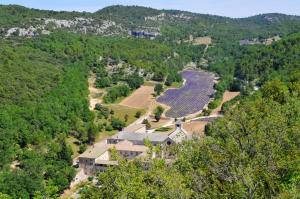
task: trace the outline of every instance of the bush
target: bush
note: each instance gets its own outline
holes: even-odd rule
[[[121,131],[125,126],[126,125],[125,122],[122,121],[116,118],[112,118],[111,125],[114,130],[118,130]]]
[[[156,93],[156,95],[160,95],[163,90],[163,85],[161,84],[156,84],[154,90]]]
[[[100,111],[102,107],[102,105],[98,103],[95,105],[94,111],[95,110],[96,110]]]
[[[164,77],[165,77],[164,73],[161,71],[157,71],[159,72],[155,72],[153,77],[152,80],[160,82],[164,81]]]
[[[136,119],[137,118],[140,118],[142,113],[141,111],[137,111],[135,114]]]
[[[204,116],[209,116],[211,114],[212,110],[210,109],[204,109],[203,112],[202,112]]]
[[[118,85],[116,86],[115,86],[109,89],[108,90],[106,94],[103,98],[104,102],[107,103],[113,103],[121,97],[125,97],[129,95],[130,91],[129,87],[126,85]]]
[[[97,79],[95,83],[95,86],[98,88],[103,88],[110,87],[112,83],[110,78],[108,77],[104,77]]]
[[[128,77],[126,81],[128,85],[131,89],[136,89],[140,87],[140,86],[144,84],[144,81],[143,77],[141,77],[137,74],[136,73]]]
[[[157,106],[154,113],[155,118],[158,123],[161,118],[162,113],[164,112],[164,108],[161,106]]]
[[[218,107],[220,105],[221,101],[220,99],[217,99],[209,103],[208,108],[210,109],[214,109]]]
[[[147,119],[144,119],[142,123],[143,124],[147,125],[146,126],[146,128],[147,130],[151,128],[151,125]]]
[[[101,119],[103,116],[106,120],[109,116],[110,112],[108,108],[104,106],[97,104],[96,103],[95,110],[98,110],[99,112],[99,116]]]
[[[108,131],[112,131],[113,129],[114,128],[110,125],[106,125],[105,130]]]
[[[87,146],[86,144],[81,144],[79,147],[79,151],[78,151],[80,154],[84,152],[85,150],[86,152]]]

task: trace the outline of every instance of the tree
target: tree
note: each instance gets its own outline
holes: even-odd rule
[[[164,112],[164,108],[161,106],[157,106],[154,113],[155,118],[158,123],[161,118],[162,113]]]
[[[96,83],[95,83],[97,88],[103,88],[110,87],[112,83],[110,78],[108,77],[101,77],[96,79]]]
[[[98,102],[95,106],[94,110],[96,110],[100,111],[101,110],[103,106],[99,103]]]
[[[68,144],[66,142],[64,138],[60,138],[63,139],[60,142],[61,149],[59,153],[58,154],[60,159],[64,160],[70,164],[72,164],[72,154],[73,154],[72,150]]]
[[[159,96],[163,90],[163,85],[161,84],[156,84],[154,90],[155,91],[157,96]]]
[[[124,119],[125,123],[127,123],[129,118],[129,115],[127,114],[125,114]]]
[[[129,95],[130,91],[129,87],[126,85],[118,85],[108,89],[106,94],[104,95],[103,99],[105,103],[112,103],[119,99],[121,97],[125,97]]]
[[[146,128],[148,131],[151,127],[151,125],[147,119],[144,119],[142,123],[143,124],[147,125],[146,126]]]
[[[102,186],[96,186],[92,185],[84,188],[81,192],[81,198],[91,199],[94,198],[164,198],[168,199],[179,198],[191,198],[191,191],[187,189],[184,183],[184,178],[173,168],[166,167],[164,161],[159,160],[149,163],[149,168],[145,170],[142,162],[138,161],[132,161],[120,160],[118,167],[113,167],[102,173],[97,178],[98,182]]]
[[[173,80],[170,76],[169,74],[165,82],[166,87],[167,86],[171,86],[173,82]]]
[[[128,86],[132,89],[136,89],[140,87],[140,86],[144,84],[144,78],[139,76],[137,73],[133,73],[135,74],[129,76],[126,81],[127,81]]]
[[[140,118],[142,113],[141,111],[137,111],[135,114],[136,119],[137,118]]]
[[[0,199],[12,199],[12,197],[6,194],[0,193]]]
[[[97,126],[92,122],[89,124],[88,131],[88,141],[89,143],[93,143],[95,141],[98,130]]]
[[[109,108],[106,107],[99,104],[96,104],[96,105],[95,109],[99,111],[99,114],[98,114],[100,118],[105,117],[103,118],[108,119],[110,112]]]
[[[113,129],[121,131],[125,126],[125,122],[122,121],[116,118],[112,118],[111,125]]]
[[[164,81],[164,77],[165,77],[164,73],[160,70],[160,71],[155,72],[153,78],[151,78],[155,81],[161,82]]]
[[[279,102],[277,103],[282,103],[286,102],[287,96],[288,98],[289,92],[288,87],[282,82],[278,80],[274,80],[274,81],[269,82],[264,85],[261,90],[262,90],[262,93],[265,98],[269,98],[273,100]]]
[[[85,144],[81,144],[79,147],[79,151],[78,151],[80,154],[86,151],[87,147],[87,145]]]
[[[300,160],[300,156],[295,154],[298,149],[300,134],[298,133],[299,125],[293,121],[300,119],[294,114],[300,111],[300,103],[299,99],[287,97],[282,104],[278,103],[277,99],[282,99],[282,97],[274,98],[260,93],[245,100],[234,109],[226,113],[225,117],[209,125],[206,129],[206,133],[209,137],[202,141],[194,140],[179,148],[179,160],[176,165],[192,184],[188,185],[193,189],[195,198],[205,198],[211,196],[219,197],[225,193],[234,198],[244,197],[247,198],[266,198],[275,197],[279,194],[288,198],[293,198],[300,189],[295,187],[295,176],[300,177],[297,171],[300,167],[296,162]],[[286,87],[282,87],[274,93],[284,93]],[[290,189],[286,187],[286,183],[289,184]]]
[[[178,74],[176,70],[172,70],[171,72],[170,70],[166,79],[165,84],[167,86],[171,86],[173,82],[181,82],[182,80],[182,78],[180,74]]]
[[[113,109],[111,109],[110,112],[111,115],[115,115],[113,114],[115,113]]]

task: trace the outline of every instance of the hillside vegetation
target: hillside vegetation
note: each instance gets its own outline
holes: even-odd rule
[[[264,84],[261,90],[241,101],[239,105],[226,112],[224,117],[210,125],[206,130],[206,137],[198,140],[189,141],[177,147],[177,159],[172,166],[168,165],[161,160],[154,161],[148,170],[144,170],[142,164],[138,161],[123,161],[119,167],[114,167],[98,176],[98,180],[101,186],[87,185],[81,192],[83,198],[208,198],[299,198],[300,141],[300,108],[300,78],[299,69],[291,68],[292,72],[287,77],[285,71],[273,69],[279,76]],[[270,47],[258,50],[269,51],[261,56],[260,59],[271,59],[282,53],[282,68],[289,67],[290,54],[285,52],[300,50],[300,45],[299,41],[300,33]],[[254,59],[248,63],[248,67],[254,67],[258,60]],[[256,56],[257,51],[244,55],[249,57]],[[300,59],[294,59],[293,63],[298,66]],[[277,78],[284,77],[284,81]]]
[[[141,30],[159,32],[162,34],[162,39],[172,41],[183,41],[189,39],[190,34],[195,37],[204,36],[211,36],[214,42],[220,43],[228,43],[233,42],[237,44],[240,39],[267,38],[276,35],[285,35],[299,30],[300,26],[300,17],[273,13],[255,16],[247,18],[235,19],[211,15],[206,15],[174,10],[158,10],[150,8],[135,6],[115,6],[107,7],[94,13],[64,12],[60,12],[30,9],[20,6],[10,5],[8,6],[0,6],[0,24],[2,28],[2,36],[10,28],[17,27],[24,28],[35,27],[37,33],[41,33],[42,29],[53,31],[56,29],[64,29],[74,31],[80,33],[89,33],[103,35],[127,35],[129,30]],[[54,19],[58,20],[50,23],[45,24],[45,19]]]
[[[119,63],[123,63],[122,70],[112,73],[112,89],[119,87],[118,83],[122,82],[128,84],[132,90],[136,89],[140,84],[129,80],[141,77],[132,77],[130,71],[143,70],[145,74],[152,74],[153,78],[157,76],[163,81],[170,71],[174,72],[182,69],[185,59],[190,60],[189,55],[173,57],[174,49],[158,42],[132,38],[106,38],[91,36],[82,36],[65,32],[58,32],[47,36],[43,36],[30,39],[15,38],[14,40],[1,40],[0,83],[0,111],[0,128],[1,132],[0,145],[0,192],[6,193],[16,198],[28,198],[40,193],[45,194],[49,197],[54,197],[67,187],[74,176],[71,157],[72,151],[65,141],[66,137],[71,136],[76,137],[82,147],[94,141],[99,131],[105,130],[104,124],[94,125],[95,116],[88,108],[88,80],[89,71],[93,70],[101,81],[103,76],[108,76],[107,63],[109,59]],[[115,128],[108,123],[117,121],[112,116],[105,119],[106,129]],[[100,109],[99,117],[105,114]],[[112,95],[105,98],[112,99]],[[123,124],[122,120],[117,123]]]
[[[149,170],[145,171],[139,161],[128,162],[124,159],[119,167],[114,167],[97,178],[101,186],[87,185],[82,190],[81,198],[248,198],[299,198],[300,124],[300,89],[300,56],[300,34],[290,34],[300,30],[300,17],[277,14],[267,14],[241,19],[237,19],[169,10],[158,10],[140,7],[113,6],[91,13],[43,11],[12,5],[0,7],[0,193],[0,198],[56,198],[68,187],[75,174],[75,170],[72,166],[72,151],[66,141],[69,137],[77,139],[81,153],[87,145],[94,142],[99,133],[121,129],[127,123],[114,117],[114,113],[105,105],[97,105],[95,111],[90,111],[88,103],[88,77],[91,71],[96,75],[96,86],[105,89],[106,93],[103,97],[107,103],[114,103],[138,88],[146,79],[170,85],[174,82],[182,82],[179,73],[190,61],[200,64],[203,69],[215,72],[222,78],[216,86],[216,99],[221,99],[223,93],[226,89],[243,91],[238,104],[227,104],[224,117],[206,128],[207,138],[191,141],[178,146],[176,153],[178,158],[173,165],[167,165],[164,161],[158,160],[151,163]],[[283,39],[270,45],[239,46],[239,39],[268,38],[279,34]],[[127,35],[129,30],[157,31],[161,34],[154,40],[135,38]],[[195,37],[204,36],[212,37],[212,45],[192,45],[187,41],[190,35]],[[254,93],[253,86],[257,86],[261,90]]]

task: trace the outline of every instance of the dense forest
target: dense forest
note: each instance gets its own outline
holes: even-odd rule
[[[290,34],[300,30],[300,17],[277,14],[260,15],[243,19],[232,19],[223,17],[168,10],[162,11],[148,8],[119,6],[109,7],[94,13],[64,12],[45,11],[16,6],[0,6],[0,194],[0,198],[57,198],[69,185],[75,174],[75,170],[72,166],[72,150],[65,140],[69,136],[74,136],[83,146],[94,141],[95,135],[101,128],[93,123],[97,115],[88,108],[88,77],[91,70],[96,76],[96,86],[107,90],[103,100],[107,103],[112,103],[134,91],[148,79],[170,86],[174,82],[182,82],[178,74],[188,62],[200,63],[203,58],[209,63],[203,69],[215,72],[222,78],[216,86],[217,93],[215,97],[219,100],[225,90],[240,90],[243,94],[238,103],[232,102],[224,106],[225,117],[206,127],[206,138],[187,142],[175,149],[178,158],[174,164],[170,165],[161,160],[154,160],[147,171],[143,170],[142,162],[121,160],[121,164],[98,176],[99,186],[88,185],[81,190],[82,198],[256,198],[299,198],[300,124],[300,74],[300,34]],[[123,27],[119,34],[111,35],[77,34],[76,29],[67,28],[55,29],[48,28],[54,33],[27,38],[14,35],[8,38],[2,38],[8,28],[19,26],[24,28],[40,24],[39,18],[49,18],[72,20],[77,17],[94,18],[93,25],[104,20],[112,20]],[[161,30],[161,34],[156,40],[151,40],[129,37],[126,31],[140,28],[143,26]],[[266,38],[281,35],[284,39],[269,46],[262,45],[238,46],[239,39]],[[213,43],[207,50],[204,45],[194,45],[184,42],[190,36],[212,36]],[[126,124],[112,117],[111,122],[106,128],[120,129]],[[104,106],[96,106],[100,117],[109,118],[110,111]],[[145,22],[145,17],[160,15],[167,12],[164,20]],[[254,93],[254,85],[261,89]]]
[[[1,131],[0,146],[1,161],[0,166],[1,170],[0,175],[0,191],[8,194],[16,198],[27,198],[32,197],[38,191],[43,193],[47,193],[49,197],[53,197],[68,186],[75,173],[71,166],[72,162],[71,156],[72,152],[65,142],[65,136],[70,133],[75,132],[87,131],[89,127],[89,122],[92,121],[93,115],[88,109],[86,78],[88,73],[88,69],[84,64],[79,61],[64,60],[55,56],[54,54],[48,53],[29,44],[32,42],[20,44],[2,41],[1,48],[1,59],[0,64],[1,76],[0,81],[1,99],[1,108],[0,127]]]

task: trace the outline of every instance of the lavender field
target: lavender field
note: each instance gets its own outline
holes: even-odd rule
[[[166,113],[166,117],[178,118],[182,117],[198,112],[203,109],[203,107],[207,104],[214,93],[214,87],[213,76],[211,73],[196,71],[182,71],[182,76],[186,81],[185,85],[179,89],[171,89],[166,91],[163,96],[160,97],[156,100],[160,103],[166,104],[171,107]]]

